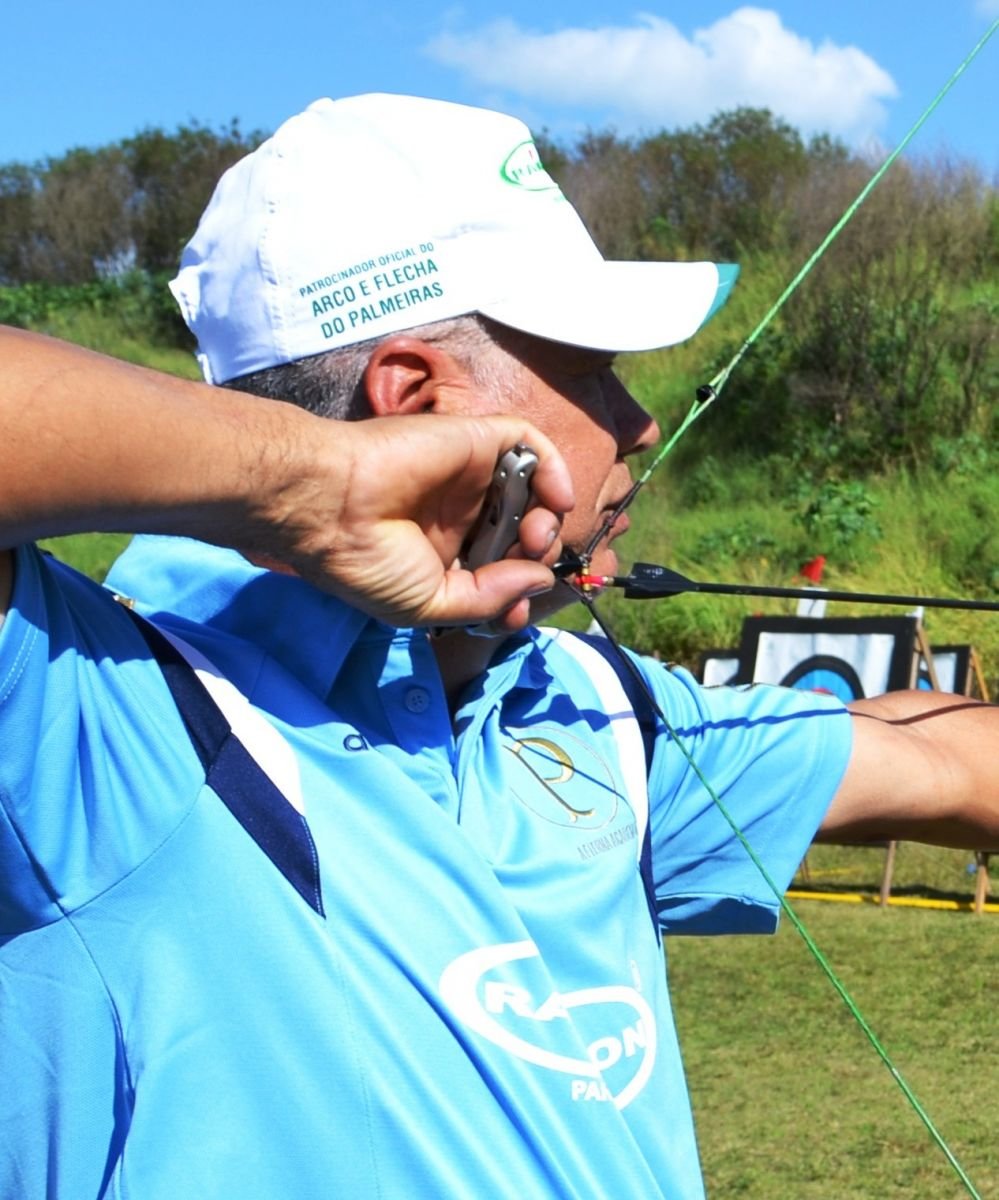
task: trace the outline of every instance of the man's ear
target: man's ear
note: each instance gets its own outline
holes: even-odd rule
[[[389,337],[377,345],[364,371],[363,380],[366,394],[372,415],[379,416],[437,411],[442,407],[442,394],[448,387],[460,382],[466,374],[450,353],[438,346],[404,334]]]

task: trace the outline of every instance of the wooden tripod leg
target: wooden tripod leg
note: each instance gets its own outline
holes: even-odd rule
[[[974,912],[980,915],[984,910],[984,905],[990,889],[989,872],[989,865],[990,851],[975,851],[976,867],[976,881],[974,903]]]
[[[885,908],[890,900],[892,877],[898,841],[892,840],[887,843],[886,855],[880,891],[880,905]]]

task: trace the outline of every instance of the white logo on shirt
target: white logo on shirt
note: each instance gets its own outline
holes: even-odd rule
[[[438,988],[445,1005],[465,1026],[513,1056],[546,1069],[573,1076],[572,1099],[609,1101],[622,1110],[642,1091],[651,1073],[656,1055],[656,1023],[650,1006],[637,990],[627,985],[592,987],[569,992],[552,992],[540,1001],[527,987],[513,981],[501,968],[519,960],[539,958],[539,949],[531,940],[478,948],[458,957],[443,971]],[[578,1017],[595,1018],[602,1034],[587,1043],[585,1057],[563,1054],[535,1042],[556,1040],[547,1035],[554,1021],[582,1024]]]

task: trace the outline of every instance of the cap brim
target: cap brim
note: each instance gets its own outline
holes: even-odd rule
[[[690,338],[726,301],[740,270],[734,264],[599,261],[556,272],[548,270],[527,286],[521,286],[515,298],[495,300],[479,309],[484,315],[519,330],[554,341],[612,352],[646,351],[673,345]]]

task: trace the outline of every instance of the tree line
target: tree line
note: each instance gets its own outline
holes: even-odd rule
[[[749,356],[726,396],[727,419],[712,425],[713,448],[768,454],[792,441],[816,457],[834,457],[861,469],[912,456],[929,446],[971,439],[987,446],[998,441],[996,393],[999,388],[999,194],[971,162],[944,159],[897,161],[776,324],[765,353]],[[541,157],[576,206],[605,256],[624,259],[712,259],[743,264],[742,287],[772,301],[774,282],[790,279],[871,175],[872,164],[827,135],[806,139],[766,110],[739,108],[696,126],[631,138],[591,131],[570,144],[539,134]],[[0,165],[0,319],[31,324],[52,303],[86,302],[113,305],[118,294],[149,312],[151,335],[185,345],[186,336],[165,286],[221,172],[263,140],[260,131],[244,133],[235,121],[219,130],[193,123],[169,132],[154,128],[99,149],[79,149],[37,163]]]
[[[181,247],[191,235],[220,174],[263,140],[260,133],[244,134],[236,121],[217,131],[198,124],[182,126],[172,134],[156,128],[98,149],[79,149],[32,164],[10,163],[0,167],[0,284],[9,286],[28,283],[81,284],[122,274],[133,268],[153,274],[175,271]]]
[[[897,160],[769,331],[765,348],[744,358],[726,394],[724,421],[715,418],[708,434],[713,453],[742,449],[787,454],[790,445],[812,471],[871,469],[902,460],[958,455],[999,443],[999,193],[974,164],[944,157],[933,160]],[[608,256],[624,258],[706,258],[743,264],[742,288],[754,289],[761,317],[869,180],[876,165],[825,135],[805,141],[796,130],[764,110],[744,108],[719,115],[703,126],[630,140],[606,133],[585,136],[570,150],[548,143],[541,151]],[[695,432],[687,444],[694,455],[704,451]]]

